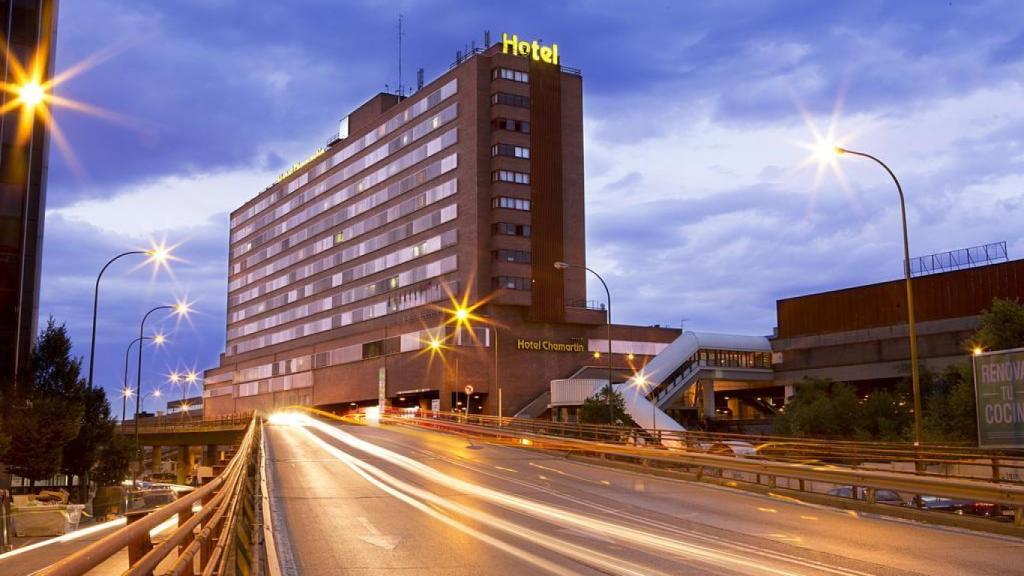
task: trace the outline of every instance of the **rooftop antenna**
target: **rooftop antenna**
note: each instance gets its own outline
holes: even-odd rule
[[[490,30],[485,30],[484,33],[484,45],[483,47],[485,50],[490,47],[491,43],[490,34]]]
[[[403,15],[400,13],[398,17],[398,31],[397,35],[398,45],[398,93],[400,97],[404,97],[404,88],[402,82],[402,38],[404,34],[403,31]]]
[[[424,82],[424,69],[420,67],[417,71],[417,91],[423,88]]]

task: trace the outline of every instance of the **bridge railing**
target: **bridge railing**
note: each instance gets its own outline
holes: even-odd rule
[[[126,526],[39,572],[43,576],[77,576],[85,573],[127,548],[129,560],[126,576],[151,575],[159,565],[162,573],[178,575],[199,573],[212,575],[249,574],[259,556],[254,537],[256,527],[262,429],[261,419],[250,415],[247,430],[235,454],[221,473],[205,485],[167,505],[130,520]],[[150,539],[151,531],[176,516],[178,526],[155,546]]]
[[[554,438],[573,439],[613,444],[650,447],[680,451],[742,455],[775,462],[835,465],[859,469],[888,469],[917,475],[989,481],[999,483],[1024,484],[1024,452],[985,450],[965,445],[926,444],[919,447],[909,443],[852,441],[709,432],[697,430],[648,430],[631,427],[559,422],[524,418],[499,418],[494,416],[446,412],[419,412],[414,416],[392,409],[385,417],[432,426],[448,423]]]
[[[205,431],[235,429],[244,429],[253,420],[254,412],[244,412],[217,416],[195,417],[167,416],[149,417],[139,420],[138,427],[140,433]],[[135,420],[127,420],[119,423],[118,429],[125,434],[135,434]]]

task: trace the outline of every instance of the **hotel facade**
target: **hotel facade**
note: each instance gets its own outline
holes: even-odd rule
[[[469,410],[474,413],[532,415],[553,379],[607,375],[606,307],[587,301],[583,156],[582,75],[559,64],[558,48],[505,37],[502,42],[459,58],[447,72],[409,96],[380,93],[347,115],[327,147],[294,168],[231,214],[226,343],[219,365],[205,373],[204,410],[208,415],[301,404],[341,409],[357,405],[376,405],[383,396],[391,406],[415,409]],[[623,380],[680,334],[671,328],[613,325],[610,352],[616,380]],[[474,308],[468,325],[452,321],[452,312],[463,304]],[[573,265],[564,271],[553,267],[559,260]]]

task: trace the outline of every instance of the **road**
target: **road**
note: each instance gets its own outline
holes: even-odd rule
[[[272,513],[285,574],[393,575],[398,574],[476,575],[589,574],[675,575],[694,574],[768,574],[903,575],[1024,574],[1024,541],[836,510],[784,498],[751,494],[731,489],[648,476],[570,461],[553,454],[476,442],[462,437],[404,427],[336,426],[296,416],[293,422],[266,426]]]

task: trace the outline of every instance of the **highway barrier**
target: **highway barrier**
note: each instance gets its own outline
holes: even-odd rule
[[[84,574],[127,548],[130,567],[122,574],[128,576],[152,575],[159,567],[160,574],[189,575],[221,575],[250,574],[262,555],[262,536],[258,520],[263,510],[259,503],[262,442],[262,423],[260,417],[251,414],[245,434],[236,452],[222,472],[205,485],[167,505],[129,518],[128,525],[39,572],[39,576],[76,576]],[[150,539],[151,531],[176,516],[178,527],[155,545]]]
[[[811,492],[815,483],[863,488],[866,494],[865,503],[874,506],[878,490],[892,490],[900,493],[999,504],[1013,509],[1013,530],[1018,533],[1024,526],[1024,484],[1008,482],[996,482],[991,478],[967,478],[946,476],[927,472],[921,462],[964,460],[970,452],[963,448],[931,447],[912,451],[898,445],[838,442],[835,450],[829,450],[824,443],[814,441],[803,443],[795,439],[785,439],[788,443],[800,445],[794,452],[798,457],[775,450],[758,450],[764,446],[777,447],[779,440],[750,437],[701,433],[675,435],[672,442],[663,437],[660,443],[644,442],[644,431],[624,427],[573,425],[528,419],[516,419],[426,411],[418,416],[392,410],[383,416],[386,421],[486,438],[495,442],[635,463],[648,467],[688,472],[698,480],[726,477],[729,472],[732,478],[769,487]],[[897,459],[912,463],[904,470],[881,470],[864,466],[868,461]],[[307,407],[294,407],[316,416],[351,421],[352,417],[343,417]]]

